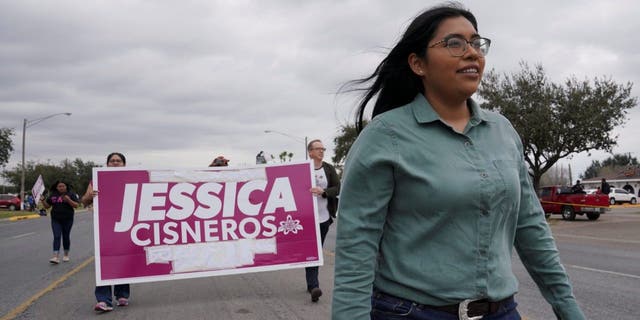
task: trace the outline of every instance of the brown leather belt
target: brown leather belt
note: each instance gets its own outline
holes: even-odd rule
[[[471,317],[483,316],[495,313],[504,305],[513,302],[513,295],[501,300],[493,302],[486,299],[477,300],[469,302],[466,306],[467,311],[466,316]],[[423,304],[419,304],[406,299],[401,298],[376,290],[374,295],[378,297],[382,297],[405,301],[413,303],[418,309],[428,309],[446,312],[451,314],[458,315],[461,308],[461,304],[456,304],[441,306],[432,306]]]

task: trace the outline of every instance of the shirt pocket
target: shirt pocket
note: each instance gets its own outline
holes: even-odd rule
[[[502,199],[503,204],[508,208],[516,206],[520,198],[521,188],[519,172],[519,161],[513,160],[494,160],[493,164],[499,174],[502,190],[497,191],[504,195]]]

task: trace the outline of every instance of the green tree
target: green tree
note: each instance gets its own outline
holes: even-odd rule
[[[614,154],[613,156],[608,158],[601,162],[597,160],[592,161],[591,165],[585,170],[584,174],[579,176],[583,179],[588,179],[598,177],[602,175],[601,171],[605,168],[609,168],[613,171],[616,171],[617,169],[626,167],[630,165],[637,166],[638,162],[637,158],[633,157],[629,154]]]
[[[584,173],[580,175],[581,180],[582,179],[588,179],[598,177],[600,169],[603,167],[599,160],[593,160],[590,166],[586,169]]]
[[[616,145],[617,136],[612,135],[612,129],[625,123],[628,110],[637,104],[637,97],[631,97],[632,83],[621,85],[608,78],[596,78],[592,81],[578,79],[572,76],[561,84],[552,83],[547,77],[541,64],[531,68],[524,62],[520,62],[521,70],[510,75],[500,75],[492,70],[485,75],[478,93],[485,101],[480,105],[484,108],[498,111],[510,120],[522,140],[525,157],[535,189],[539,187],[540,177],[559,160],[577,153],[593,150],[605,150],[611,152],[612,147]]]
[[[346,124],[341,126],[339,134],[333,139],[333,142],[335,147],[334,151],[334,155],[332,158],[333,163],[339,168],[342,168],[348,152],[358,136],[358,132],[355,125]],[[365,120],[363,123],[363,128],[369,123]]]
[[[30,161],[25,164],[25,188],[27,193],[35,183],[39,175],[42,175],[45,186],[48,190],[56,180],[64,180],[71,184],[75,192],[81,195],[85,192],[87,186],[92,176],[92,168],[100,166],[91,161],[85,162],[78,158],[73,161],[67,160],[62,160],[58,166],[50,163],[37,163]],[[3,178],[10,184],[15,186],[19,189],[21,177],[21,170],[19,165],[12,169],[5,169],[2,173]]]
[[[283,151],[279,154],[279,158],[283,163],[287,161],[287,157],[289,159],[288,161],[290,162],[293,156],[293,153],[285,151]]]
[[[12,128],[0,128],[0,167],[4,167],[7,163],[13,151],[12,139],[11,138],[14,133]]]

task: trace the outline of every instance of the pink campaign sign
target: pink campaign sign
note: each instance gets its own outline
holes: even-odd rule
[[[318,224],[316,202],[309,190],[314,184],[310,162],[240,168],[212,168],[196,170],[148,170],[136,168],[95,168],[93,174],[94,188],[100,192],[94,201],[94,225],[96,285],[145,282],[265,271],[323,265]]]

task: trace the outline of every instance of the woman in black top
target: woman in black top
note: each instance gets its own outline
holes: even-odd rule
[[[74,209],[78,207],[79,203],[78,195],[71,191],[71,186],[64,181],[58,180],[51,186],[49,195],[43,203],[43,205],[46,209],[51,208],[51,223],[53,234],[53,257],[48,261],[53,264],[59,264],[59,258],[60,240],[61,236],[64,250],[64,255],[62,261],[69,262],[70,237],[70,233],[73,223],[74,213]]]

